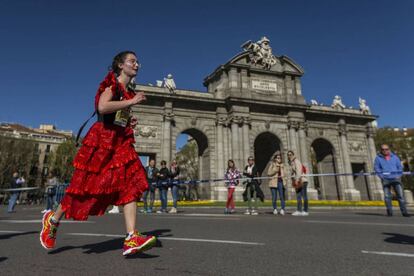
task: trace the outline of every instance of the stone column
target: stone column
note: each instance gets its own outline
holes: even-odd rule
[[[287,150],[292,150],[295,154],[295,155],[299,156],[298,148],[296,144],[297,139],[296,138],[296,131],[298,127],[298,123],[294,121],[288,121],[289,139],[289,149]]]
[[[225,160],[224,153],[224,147],[223,130],[223,126],[225,123],[225,118],[220,117],[218,118],[217,119],[216,125],[217,133],[217,140],[216,144],[217,152],[217,175],[220,179],[221,178],[225,169],[225,165],[224,164]]]
[[[347,130],[345,120],[341,119],[339,122],[338,129],[340,137],[340,144],[342,155],[343,167],[345,173],[352,173],[352,169],[349,155],[347,137]],[[346,200],[352,200],[356,201],[361,199],[360,195],[360,191],[356,190],[354,184],[353,177],[352,175],[344,176],[345,180],[345,184],[344,195]]]
[[[367,147],[368,155],[368,160],[371,162],[370,167],[374,168],[374,163],[376,156],[376,149],[374,140],[373,135],[374,137],[374,131],[371,125],[371,123],[369,123],[367,127],[367,141],[368,149]],[[381,182],[379,177],[377,176],[370,176],[368,178],[370,182],[371,191],[370,191],[373,196],[374,201],[375,200],[383,200],[384,198],[384,194]]]
[[[243,147],[244,157],[243,162],[247,162],[246,161],[250,154],[250,148],[249,131],[250,125],[251,123],[249,118],[248,117],[244,117],[243,120],[243,125],[242,129],[243,137]],[[239,164],[239,168],[241,164]]]
[[[312,172],[311,171],[310,169],[311,165],[308,152],[309,152],[306,136],[307,130],[307,126],[306,122],[303,122],[299,124],[298,135],[299,133],[300,158],[300,159],[303,165],[308,169],[308,173]],[[309,199],[313,200],[317,200],[318,199],[318,195],[317,191],[314,186],[314,181],[313,177],[307,177],[308,179],[308,195]]]
[[[240,144],[241,140],[239,134],[239,118],[237,117],[233,117],[231,121],[231,127],[232,147],[232,153],[233,157],[232,158],[236,164],[240,164],[241,160],[240,151]]]
[[[162,150],[162,159],[166,161],[167,161],[168,165],[171,160],[171,123],[174,119],[174,114],[171,112],[165,112],[164,115],[163,131]]]

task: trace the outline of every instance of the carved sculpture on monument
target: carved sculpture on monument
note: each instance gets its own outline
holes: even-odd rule
[[[157,127],[153,126],[138,126],[136,130],[135,131],[138,135],[139,136],[148,138],[150,137],[154,137],[155,139],[157,131]]]
[[[312,99],[311,100],[311,105],[318,105],[318,102],[316,100]]]
[[[244,43],[241,47],[246,51],[250,52],[250,59],[252,64],[261,66],[265,69],[268,70],[279,61],[277,59],[274,55],[273,56],[272,49],[270,46],[270,41],[267,37],[262,37],[261,40],[257,41],[258,42],[253,42],[250,40]]]
[[[366,100],[359,97],[359,102],[360,112],[361,110],[362,114],[369,115],[371,113],[370,110],[369,106],[366,105]]]
[[[174,94],[176,89],[176,85],[174,80],[171,74],[168,74],[166,79],[165,77],[164,80],[164,87],[168,89],[171,94]]]
[[[331,106],[332,107],[336,109],[344,109],[347,107],[343,104],[342,99],[339,95],[336,95],[333,100],[333,102]]]

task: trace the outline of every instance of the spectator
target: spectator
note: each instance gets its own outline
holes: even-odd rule
[[[24,183],[25,183],[25,179],[23,177],[19,177],[19,176],[18,172],[14,172],[10,181],[10,188],[12,189],[16,189],[21,188]],[[11,191],[8,206],[8,213],[13,213],[14,211],[15,213],[14,208],[20,195],[20,192],[18,191]]]
[[[237,169],[233,160],[228,160],[228,167],[226,171],[224,176],[227,181],[226,180],[226,185],[228,190],[228,194],[225,211],[224,212],[225,214],[229,214],[234,213],[235,209],[234,198],[234,192],[236,187],[239,183],[239,179],[241,175],[238,169]]]
[[[288,151],[288,156],[291,173],[292,185],[295,189],[297,198],[297,210],[291,215],[296,216],[309,216],[308,209],[308,204],[307,189],[308,183],[307,178],[302,175],[306,173],[306,169],[300,161],[295,156],[294,151]],[[303,211],[302,208],[302,198],[303,200]]]
[[[245,180],[246,187],[245,192],[244,192],[246,196],[244,198],[248,203],[248,208],[245,213],[247,215],[258,215],[258,212],[256,211],[258,207],[257,202],[257,198],[258,194],[259,184],[257,180],[253,177],[257,177],[258,173],[257,169],[254,163],[254,159],[251,155],[249,158],[248,156],[248,163],[245,168],[243,172],[244,176],[249,178],[246,182]],[[252,207],[252,198],[253,196],[254,203],[254,207]]]
[[[170,174],[171,192],[173,200],[173,206],[170,210],[169,213],[177,213],[177,204],[179,189],[179,185],[178,180],[179,182],[180,169],[178,165],[176,160],[172,160],[170,167]]]
[[[269,182],[269,186],[271,191],[272,196],[273,214],[276,215],[278,214],[277,205],[277,195],[279,194],[281,205],[280,213],[282,216],[285,215],[285,210],[284,187],[284,183],[285,177],[284,166],[282,162],[282,154],[278,151],[273,158],[272,162],[268,169],[268,176],[273,177]]]
[[[149,166],[146,167],[146,173],[148,184],[148,188],[143,194],[143,199],[144,207],[143,212],[146,213],[152,213],[155,198],[155,194],[157,179],[159,171],[158,170],[155,166],[155,161],[156,160],[152,159],[149,162]],[[148,207],[148,193],[150,196],[150,204],[148,209]]]
[[[58,183],[58,181],[55,175],[51,172],[49,172],[48,178],[46,182],[45,193],[47,198],[47,202],[46,209],[45,209],[40,213],[45,213],[53,209],[54,203],[55,202],[56,190]]]
[[[403,169],[400,160],[397,155],[390,151],[390,147],[386,144],[382,144],[380,149],[380,153],[376,156],[374,164],[374,169],[376,173],[380,178],[383,186],[384,194],[384,199],[387,211],[388,216],[393,216],[392,200],[391,187],[395,191],[401,212],[404,217],[409,217],[404,198],[403,191],[401,183],[401,178]]]
[[[167,211],[167,197],[169,182],[170,173],[167,167],[166,166],[167,164],[165,160],[161,161],[161,169],[159,170],[158,177],[158,186],[161,204],[161,209],[156,212],[158,213],[166,213]]]

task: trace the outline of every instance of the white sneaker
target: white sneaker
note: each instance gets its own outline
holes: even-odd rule
[[[278,210],[276,209],[274,209],[273,212],[274,215],[278,215]]]
[[[309,213],[304,211],[302,212],[302,216],[309,216]]]
[[[302,216],[302,212],[296,211],[293,213],[292,212],[292,216]]]
[[[108,213],[113,214],[119,214],[120,212],[119,207],[117,206],[113,206],[113,208],[109,211],[108,212]]]
[[[45,209],[40,212],[43,214],[49,211],[50,210]]]
[[[164,213],[160,210],[157,210],[156,212],[157,214],[161,214]]]
[[[285,212],[282,208],[279,213],[280,213],[280,215],[284,216],[285,214]]]
[[[251,213],[251,215],[258,215],[258,212],[256,210],[252,210]]]
[[[168,213],[172,214],[176,214],[177,213],[177,209],[174,207],[172,207]]]
[[[248,209],[243,213],[246,215],[250,215],[251,213],[249,209]]]

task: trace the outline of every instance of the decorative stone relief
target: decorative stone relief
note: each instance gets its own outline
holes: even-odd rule
[[[363,144],[360,142],[353,141],[348,144],[349,150],[352,152],[362,152],[363,150]]]
[[[241,47],[246,51],[250,53],[249,56],[252,64],[258,65],[267,70],[271,70],[269,69],[278,62],[277,58],[273,55],[272,50],[270,46],[270,41],[267,37],[262,37],[260,41],[254,42],[250,40],[244,43]]]
[[[157,136],[157,132],[158,128],[154,126],[137,126],[135,130],[135,133],[139,136],[147,138],[151,137],[155,138]]]

